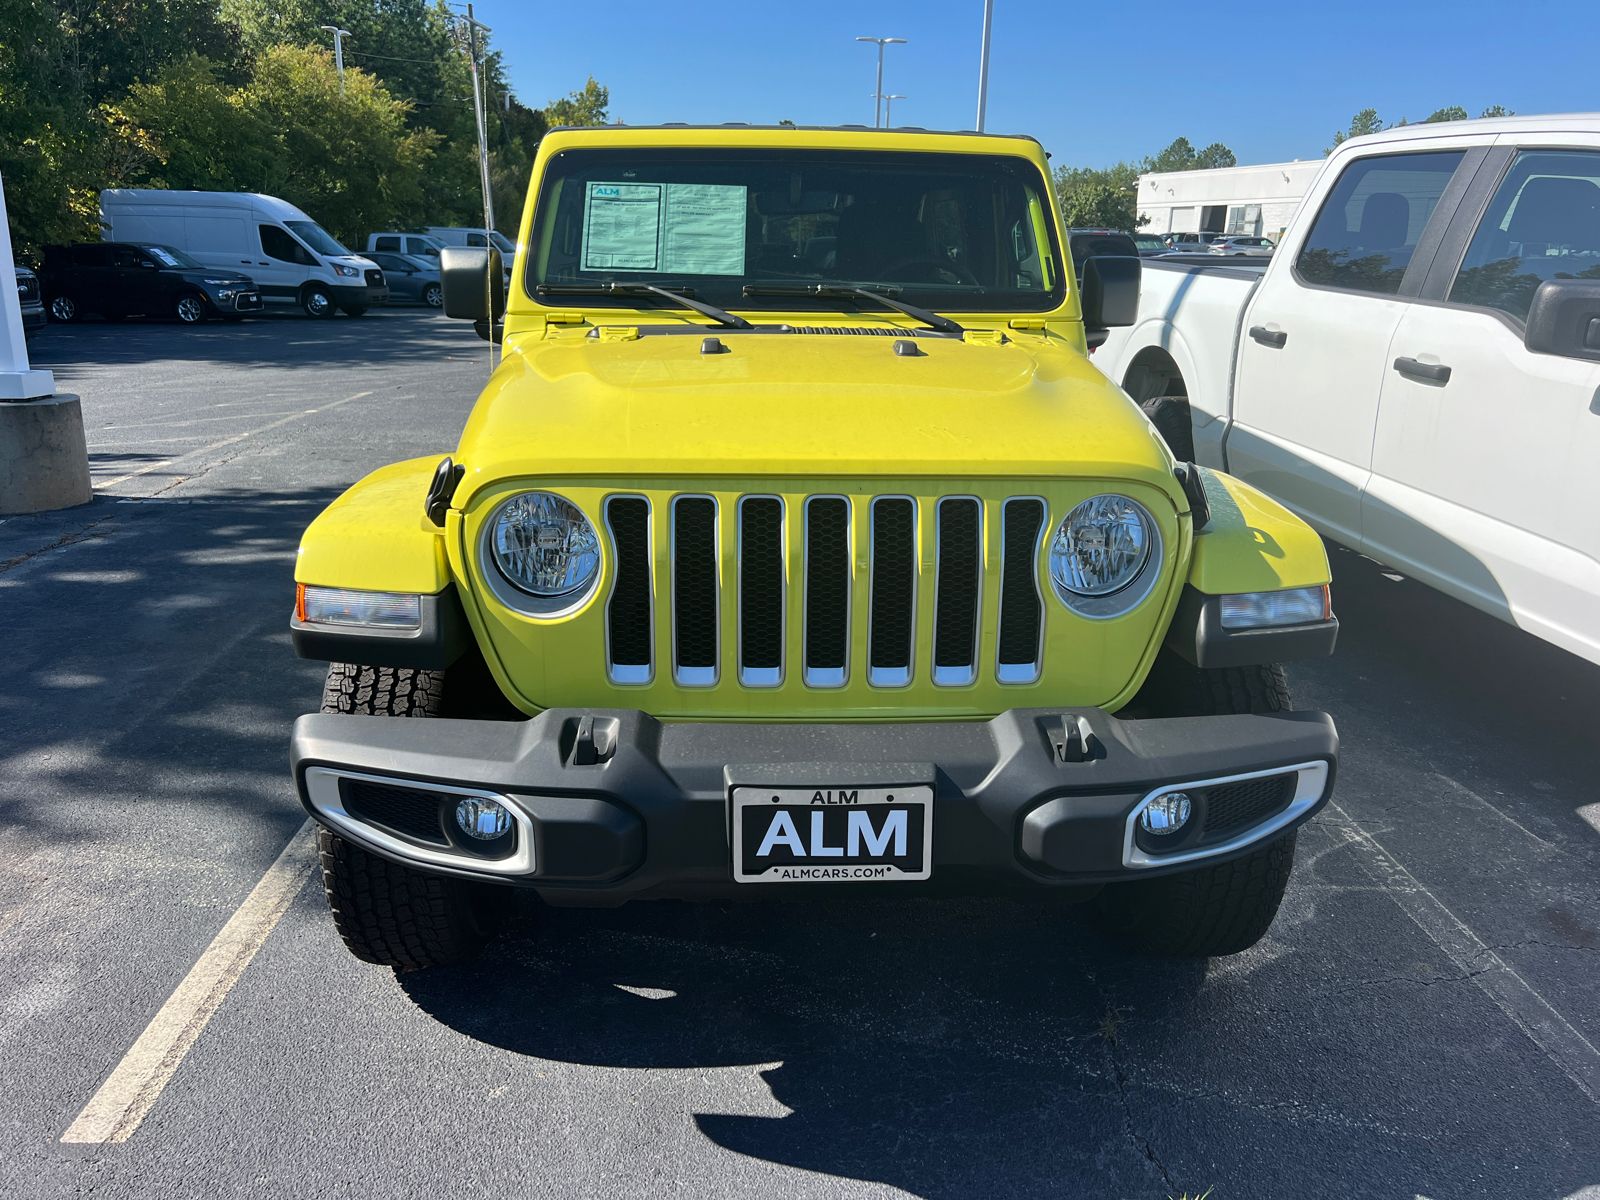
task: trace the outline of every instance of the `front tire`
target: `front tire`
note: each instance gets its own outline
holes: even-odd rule
[[[51,299],[48,309],[49,318],[54,322],[63,323],[69,323],[77,321],[81,315],[78,305],[72,297],[65,295],[59,295]]]
[[[424,302],[428,307],[436,309],[441,308],[443,304],[442,286],[438,284],[431,284],[425,289],[422,297]]]
[[[1145,414],[1175,456],[1182,462],[1194,462],[1194,453],[1192,421],[1187,399],[1183,397],[1162,396],[1148,401],[1141,406]]]
[[[1296,835],[1292,830],[1239,858],[1170,875],[1108,885],[1095,900],[1095,914],[1102,928],[1155,954],[1202,958],[1236,954],[1256,944],[1269,929],[1280,907],[1293,866]],[[1284,712],[1293,705],[1283,671],[1277,664],[1211,669],[1197,668],[1164,650],[1131,708],[1141,716],[1164,717]]]
[[[197,293],[189,292],[179,296],[175,302],[173,311],[176,318],[181,324],[196,325],[203,323],[208,315],[206,300]]]
[[[363,961],[402,970],[415,970],[467,961],[478,954],[499,926],[507,897],[489,885],[420,872],[378,856],[326,828],[318,828],[318,844],[325,894],[338,932],[350,952]],[[442,712],[445,672],[331,663],[322,701],[322,712],[410,718],[438,717]]]
[[[325,319],[332,316],[335,307],[330,294],[322,286],[310,285],[301,293],[301,306],[307,315],[315,319]]]

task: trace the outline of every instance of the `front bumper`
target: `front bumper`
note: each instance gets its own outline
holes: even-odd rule
[[[335,284],[327,288],[336,306],[341,307],[370,307],[384,303],[389,295],[389,289],[386,284],[380,285],[358,284]]]
[[[300,797],[313,818],[380,855],[429,871],[532,886],[553,902],[605,905],[640,896],[691,896],[745,889],[733,882],[730,830],[731,789],[737,786],[929,785],[933,788],[932,882],[977,878],[1052,886],[1097,884],[1188,869],[1234,857],[1310,818],[1330,796],[1339,741],[1330,716],[1316,712],[1121,721],[1100,710],[1017,710],[980,722],[795,724],[663,723],[635,710],[549,710],[526,722],[505,722],[306,715],[295,723],[290,758]],[[515,852],[490,861],[457,847],[434,845],[354,815],[343,801],[352,780],[414,791],[452,806],[461,793],[494,795],[516,816]],[[1183,784],[1196,793],[1198,812],[1242,778],[1284,779],[1283,803],[1252,822],[1209,840],[1202,825],[1153,856],[1134,831],[1138,811],[1152,796]]]
[[[47,325],[48,321],[46,310],[42,305],[36,304],[32,306],[22,306],[20,311],[24,333],[31,333],[43,328]]]

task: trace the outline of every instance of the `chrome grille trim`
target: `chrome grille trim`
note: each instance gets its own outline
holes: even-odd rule
[[[936,686],[965,686],[974,682],[977,674],[978,645],[982,624],[982,595],[984,579],[984,503],[979,497],[964,495],[943,496],[937,502],[935,516],[935,548],[933,636],[930,648],[932,680]],[[972,581],[972,614],[969,650],[964,663],[939,664],[941,634],[943,630],[940,598],[945,589],[946,551],[946,508],[953,504],[972,505],[976,510],[975,529],[976,545],[975,577]]]
[[[655,511],[648,496],[635,493],[619,493],[607,497],[603,503],[603,515],[606,532],[611,544],[613,575],[611,590],[607,598],[605,629],[608,673],[612,682],[623,685],[644,685],[653,682],[656,655],[655,640]],[[621,581],[622,553],[612,519],[612,507],[618,501],[638,501],[645,506],[645,536],[643,569],[645,573],[645,635],[647,652],[645,664],[617,663],[613,645],[612,611]]]
[[[721,601],[720,555],[719,550],[721,516],[717,498],[709,494],[688,493],[675,496],[672,501],[670,541],[673,656],[673,675],[675,682],[684,687],[712,687],[718,682],[720,661]],[[680,585],[680,509],[685,501],[704,501],[711,505],[711,535],[713,582],[712,593],[712,661],[710,665],[683,665],[680,641],[680,628],[682,621]]]
[[[774,494],[752,493],[740,496],[737,505],[737,579],[738,597],[736,610],[739,663],[738,675],[741,685],[753,688],[770,688],[779,686],[783,683],[788,619],[788,549],[786,540],[788,532],[788,511],[782,497]],[[778,541],[779,569],[777,640],[778,666],[749,666],[745,661],[747,565],[745,543],[747,523],[746,510],[750,502],[769,501],[778,506],[777,537]]]
[[[917,631],[916,620],[919,569],[918,538],[920,512],[916,499],[906,495],[883,495],[872,498],[869,513],[869,569],[870,577],[867,631],[867,678],[870,686],[888,688],[906,687],[911,683],[915,655]],[[903,502],[910,508],[911,570],[905,605],[909,627],[906,642],[904,663],[873,664],[874,627],[878,606],[878,598],[887,581],[880,580],[880,566],[878,562],[880,513],[883,504]]]
[[[1044,546],[1051,531],[1050,508],[1044,498],[1039,496],[1013,496],[1003,501],[1001,506],[1000,563],[1001,586],[996,625],[996,680],[1002,684],[1031,684],[1039,679],[1042,667],[1045,621],[1045,599],[1040,577],[1040,566]],[[1038,610],[1038,626],[1034,637],[1035,652],[1031,662],[1005,662],[1001,660],[1005,614],[1007,559],[1010,543],[1007,534],[1007,523],[1011,518],[1013,504],[1038,503],[1040,516],[1039,526],[1031,547],[1031,561],[1028,573]]]
[[[854,532],[853,523],[855,512],[850,497],[839,494],[815,494],[807,497],[803,507],[802,552],[806,558],[801,568],[802,585],[801,610],[804,624],[802,643],[802,682],[809,688],[826,689],[843,687],[848,679],[852,640]],[[837,502],[844,506],[844,580],[842,621],[844,626],[843,661],[837,666],[812,666],[810,662],[812,601],[811,591],[815,561],[811,553],[812,509],[819,502]]]

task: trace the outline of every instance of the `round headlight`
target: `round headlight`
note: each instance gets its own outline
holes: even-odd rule
[[[1148,560],[1155,533],[1154,520],[1144,507],[1128,497],[1105,493],[1081,502],[1071,511],[1058,528],[1050,548],[1050,569],[1054,583],[1065,592],[1078,597],[1102,597],[1124,588],[1136,578]]]
[[[516,496],[502,504],[492,520],[489,543],[496,566],[513,586],[536,597],[547,598],[565,597],[580,590],[591,582],[599,567],[598,537],[593,526],[577,507],[560,496],[542,492],[528,492]]]

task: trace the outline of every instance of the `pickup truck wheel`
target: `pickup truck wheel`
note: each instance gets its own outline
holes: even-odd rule
[[[462,962],[475,957],[497,929],[505,909],[505,895],[488,885],[419,872],[371,853],[325,828],[318,828],[318,845],[325,893],[339,934],[349,950],[360,960],[401,970],[413,970]],[[322,704],[323,712],[363,715],[421,718],[441,715],[444,692],[444,672],[335,663],[330,666]]]
[[[1182,462],[1194,462],[1194,448],[1191,416],[1187,399],[1175,397],[1159,397],[1143,403],[1142,409],[1175,456]]]
[[[1183,957],[1210,957],[1238,953],[1255,944],[1267,932],[1279,908],[1292,870],[1296,837],[1292,830],[1242,857],[1180,873],[1107,886],[1094,901],[1095,914],[1103,929],[1155,953]],[[1164,650],[1135,703],[1141,715],[1155,717],[1270,713],[1289,710],[1293,706],[1282,667],[1274,664],[1212,669],[1199,669]]]

